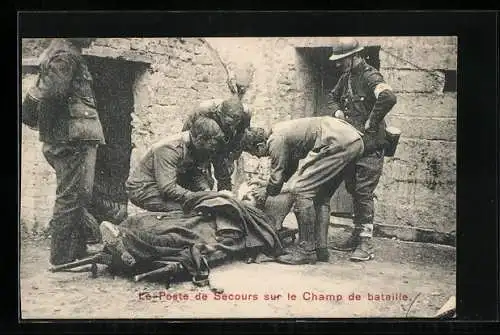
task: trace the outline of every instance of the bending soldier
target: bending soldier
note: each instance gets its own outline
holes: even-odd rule
[[[296,252],[278,257],[280,262],[288,264],[298,264],[313,263],[317,261],[328,261],[329,257],[327,246],[327,240],[330,215],[330,200],[342,179],[342,173],[346,166],[361,156],[365,148],[361,133],[348,123],[333,117],[326,116],[295,119],[278,123],[273,126],[268,135],[263,129],[255,128],[250,128],[243,139],[242,144],[244,151],[258,157],[270,156],[271,164],[271,170],[267,185],[258,189],[255,193],[255,197],[260,205],[265,204],[268,196],[277,196],[282,190],[285,182],[293,196],[295,203],[294,211],[297,219],[299,230],[299,244]],[[301,166],[298,162],[303,159]]]

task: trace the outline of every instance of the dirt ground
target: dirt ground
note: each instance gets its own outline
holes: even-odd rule
[[[451,295],[456,295],[455,248],[435,245],[376,238],[376,258],[369,262],[356,263],[349,261],[348,254],[331,250],[330,262],[313,265],[293,266],[274,263],[247,264],[243,262],[228,264],[212,269],[211,276],[212,286],[223,289],[223,293],[217,296],[207,288],[198,288],[189,282],[175,283],[168,290],[160,283],[141,282],[135,283],[131,279],[110,276],[105,267],[100,267],[98,277],[93,279],[88,272],[68,272],[52,273],[48,271],[49,242],[45,239],[28,239],[21,241],[20,296],[22,319],[50,319],[69,318],[73,319],[190,318],[350,318],[373,317],[432,317]],[[266,295],[275,296],[276,300],[266,300]]]

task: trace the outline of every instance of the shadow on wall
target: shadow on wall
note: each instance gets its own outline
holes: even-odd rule
[[[129,175],[132,146],[131,136],[132,134],[131,115],[134,111],[134,81],[146,68],[147,64],[93,56],[86,56],[93,79],[97,105],[106,140],[106,144],[99,147],[97,155],[93,201],[93,213],[99,221],[106,220],[113,220],[113,215],[122,209],[127,207],[128,199],[125,188],[125,183]]]

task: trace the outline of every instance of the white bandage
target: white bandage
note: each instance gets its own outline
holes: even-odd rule
[[[388,90],[392,91],[392,87],[389,85],[385,83],[381,83],[377,85],[374,90],[374,94],[377,100],[381,92]]]

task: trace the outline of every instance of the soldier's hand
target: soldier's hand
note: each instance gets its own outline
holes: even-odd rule
[[[334,114],[335,117],[341,119],[345,119],[345,116],[343,111],[339,110],[337,110]]]
[[[257,207],[264,207],[265,204],[267,199],[268,194],[267,193],[266,187],[258,187],[251,192],[256,201]]]
[[[365,123],[364,129],[367,130],[371,129],[370,128],[370,119],[368,119]]]
[[[224,195],[232,197],[236,196],[234,194],[234,193],[228,190],[220,190],[222,191],[218,191],[218,193]]]
[[[261,180],[253,180],[248,183],[249,186],[258,187],[265,187],[267,185],[267,181]]]

